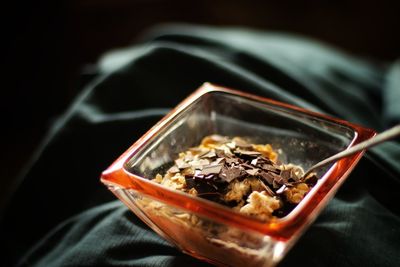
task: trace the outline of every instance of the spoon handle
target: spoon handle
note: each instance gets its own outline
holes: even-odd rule
[[[353,154],[361,150],[368,149],[366,148],[372,147],[386,141],[394,138],[400,135],[400,125],[397,125],[389,129],[380,133],[373,137],[354,146],[346,150],[340,152],[334,155],[323,160],[309,168],[305,173],[303,177],[305,177],[309,174],[314,170],[330,163]]]

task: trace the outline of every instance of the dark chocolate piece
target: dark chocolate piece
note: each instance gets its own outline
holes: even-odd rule
[[[223,166],[223,164],[219,164],[213,165],[210,164],[210,165],[203,166],[203,169],[201,171],[201,175],[218,174],[219,174]]]
[[[208,149],[201,149],[203,150],[199,150],[201,151],[197,154],[198,158],[202,158],[202,157],[210,152],[210,150]]]
[[[218,164],[223,163],[227,160],[224,158],[218,158],[213,162],[210,164]]]
[[[257,158],[259,159],[258,160],[261,162],[266,163],[272,165],[276,164],[273,162],[273,161],[266,157],[262,156],[261,156]]]
[[[278,184],[276,180],[273,180],[273,181],[272,185],[274,189],[276,189],[280,188],[281,185],[279,183]]]
[[[251,148],[252,146],[252,145],[243,140],[238,138],[234,138],[233,142],[234,142],[237,147],[246,148]]]
[[[223,196],[230,190],[229,183],[236,179],[240,181],[246,178],[258,179],[263,192],[271,196],[277,197],[282,203],[281,208],[273,212],[273,215],[280,217],[287,215],[295,206],[288,202],[283,193],[295,185],[303,182],[312,187],[317,183],[318,179],[314,173],[309,175],[305,178],[301,177],[301,173],[297,167],[287,167],[278,161],[276,163],[264,156],[259,151],[254,151],[253,146],[245,141],[238,138],[230,139],[226,137],[218,135],[214,135],[209,137],[218,144],[223,145],[223,149],[218,149],[194,148],[190,149],[196,157],[189,153],[182,158],[176,160],[175,165],[168,169],[168,172],[174,174],[182,170],[190,167],[195,170],[195,174],[185,174],[186,185],[185,190],[196,189],[199,197],[205,198],[225,205],[234,207],[240,202],[245,201],[251,192],[250,188],[240,201],[226,201]],[[299,171],[299,176],[295,172]],[[282,170],[283,166],[287,168]]]
[[[244,170],[247,171],[245,172],[252,176],[256,176],[259,171],[259,169],[257,168],[255,168],[253,169]]]
[[[295,172],[295,169],[291,169],[290,178],[287,180],[291,181],[290,180],[294,182],[295,182],[299,181],[301,177],[298,177]]]
[[[213,158],[217,156],[214,150],[211,150],[206,153],[198,157],[203,158]]]
[[[246,169],[252,169],[255,167],[246,163],[243,163],[240,165]]]
[[[215,150],[217,157],[221,158],[225,158],[226,156],[224,151],[219,149],[217,149]]]
[[[260,180],[260,182],[265,191],[271,196],[275,196],[275,193],[274,192],[269,186],[265,185],[265,183],[264,182]]]
[[[272,165],[268,164],[263,164],[262,167],[262,169],[266,170],[270,172],[274,172],[274,173],[278,174],[280,173],[280,169]]]
[[[240,156],[245,158],[247,157],[251,158],[255,158],[261,155],[261,153],[256,151],[239,150],[235,150],[234,153]]]
[[[274,177],[274,181],[278,184],[282,185],[288,183],[287,179],[283,178],[282,176],[276,175]]]
[[[236,167],[231,167],[227,168],[227,167],[222,168],[221,172],[219,175],[220,178],[229,183],[230,182],[235,179],[242,177],[244,174],[242,170],[238,167],[234,166]]]
[[[213,173],[210,174],[204,177],[204,179],[209,180],[213,178],[214,178],[215,174]]]
[[[239,164],[239,159],[237,158],[226,158],[226,163],[230,165],[233,164]]]
[[[291,179],[291,170],[282,170],[280,174],[282,178],[288,180],[290,177]]]
[[[180,169],[184,169],[190,167],[191,167],[191,165],[187,163],[182,159],[178,159],[176,160],[175,161],[175,162],[178,168]]]
[[[191,188],[195,187],[196,183],[193,176],[189,175],[186,175],[185,178],[186,183],[186,187],[187,189],[191,189]]]
[[[261,170],[260,175],[268,184],[272,185],[274,180],[274,176],[269,172],[262,171]]]

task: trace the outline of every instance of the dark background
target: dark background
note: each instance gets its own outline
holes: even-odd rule
[[[3,41],[6,45],[3,61],[5,69],[3,80],[1,113],[2,117],[1,159],[0,178],[0,208],[12,189],[9,184],[13,181],[42,139],[52,121],[62,113],[77,93],[83,81],[80,75],[85,66],[93,65],[102,53],[110,49],[129,45],[143,32],[151,26],[164,22],[184,22],[214,25],[235,25],[275,31],[287,31],[315,38],[334,45],[346,51],[380,63],[388,63],[399,57],[400,39],[399,7],[392,1],[291,1],[287,0],[275,1],[234,1],[134,0],[71,0],[69,1],[11,1],[3,7]]]

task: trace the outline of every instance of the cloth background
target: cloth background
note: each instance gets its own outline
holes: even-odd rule
[[[170,109],[206,81],[260,95],[338,117],[380,131],[400,122],[400,62],[384,63],[371,63],[318,42],[298,36],[236,28],[217,28],[187,25],[169,25],[156,28],[146,34],[140,42],[131,47],[106,54],[99,63],[97,73],[63,116],[58,119],[34,157],[4,215],[0,229],[2,260],[5,266],[16,264],[23,266],[206,266],[208,265],[181,253],[150,230],[114,197],[99,181],[99,174]],[[400,183],[400,145],[399,140],[386,143],[367,152],[341,189],[315,222],[278,266],[293,266],[299,263],[310,266],[398,266],[400,262],[400,209],[397,203]]]

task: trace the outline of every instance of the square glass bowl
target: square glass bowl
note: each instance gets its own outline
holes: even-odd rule
[[[157,233],[174,244],[184,252],[195,257],[220,266],[273,266],[278,263],[305,230],[314,220],[341,185],[362,156],[363,152],[356,153],[318,171],[318,182],[298,205],[285,217],[263,222],[239,213],[216,203],[165,187],[151,181],[158,173],[163,174],[172,166],[179,153],[199,144],[204,136],[214,134],[245,137],[253,143],[270,144],[279,154],[280,161],[299,165],[306,169],[321,160],[335,153],[350,147],[375,135],[374,131],[340,120],[268,99],[206,83],[181,103],[162,119],[123,154],[106,170],[102,174],[101,181],[140,218]]]

